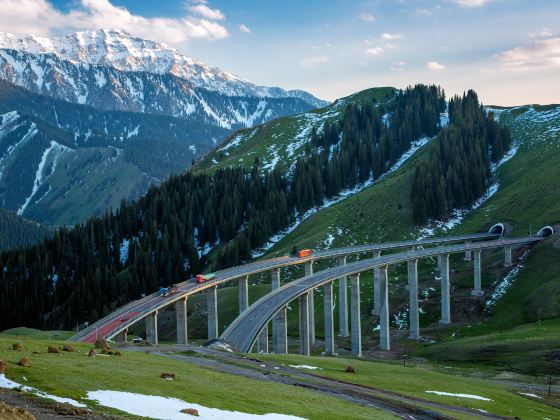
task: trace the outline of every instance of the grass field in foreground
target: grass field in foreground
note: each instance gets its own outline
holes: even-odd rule
[[[502,386],[486,380],[476,379],[442,373],[430,370],[424,367],[405,367],[395,364],[335,358],[313,357],[307,357],[292,355],[281,356],[275,355],[258,355],[262,360],[291,365],[309,365],[323,369],[311,371],[318,375],[395,392],[428,400],[480,410],[499,415],[524,419],[560,418],[560,411],[543,403],[545,401],[524,396],[509,390]],[[439,391],[453,393],[471,394],[491,399],[490,401],[444,396],[429,393],[425,391]],[[355,374],[346,373],[342,370],[349,364],[356,370]]]
[[[162,357],[132,352],[123,352],[122,356],[98,356],[94,359],[86,357],[91,345],[75,345],[80,353],[47,354],[47,346],[63,345],[63,342],[24,338],[20,335],[0,334],[0,359],[10,362],[10,368],[6,376],[16,382],[35,387],[47,393],[62,397],[68,397],[94,406],[93,402],[83,400],[90,390],[112,390],[179,398],[188,403],[194,403],[214,408],[259,414],[272,413],[289,414],[311,419],[357,419],[392,418],[385,413],[300,388],[268,382],[253,380],[218,372]],[[177,376],[177,381],[168,381],[160,378],[161,372],[174,372]],[[15,365],[24,356],[30,357],[31,367],[26,368]],[[24,352],[11,351],[12,344],[17,341],[23,344]]]

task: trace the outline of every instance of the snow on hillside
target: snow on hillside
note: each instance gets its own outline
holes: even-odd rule
[[[212,68],[192,58],[165,44],[134,37],[124,30],[112,29],[83,31],[60,37],[47,38],[30,35],[19,35],[0,32],[0,49],[10,49],[35,54],[50,54],[75,63],[109,66],[122,71],[147,72],[157,74],[171,74],[189,81],[195,86],[222,93],[231,96],[250,96],[280,98],[292,97],[301,99],[316,107],[324,107],[327,103],[306,92],[299,90],[288,91],[275,87],[258,86],[229,73],[216,68]],[[107,82],[102,74],[95,77],[98,85],[102,86]],[[42,83],[41,69],[31,68],[37,76],[37,83]]]

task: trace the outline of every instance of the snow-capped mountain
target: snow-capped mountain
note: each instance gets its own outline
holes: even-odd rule
[[[53,65],[63,62],[69,63],[84,71],[94,66],[108,67],[118,72],[143,72],[155,75],[172,75],[181,80],[184,85],[187,81],[190,88],[199,88],[229,96],[269,98],[298,98],[316,108],[327,104],[323,101],[306,92],[298,90],[289,91],[276,87],[259,86],[216,68],[211,68],[205,64],[195,60],[164,44],[134,37],[122,30],[81,31],[60,38],[44,38],[31,35],[17,35],[0,32],[0,49],[28,53],[24,56],[15,56],[4,51],[2,67],[12,67],[10,71],[18,76],[12,74],[10,80],[22,85],[27,75],[34,78],[39,90],[44,89],[49,90],[49,81],[45,79],[45,70],[53,72]],[[73,80],[78,90],[80,81],[69,75],[67,70],[61,72],[61,82]],[[95,79],[98,84],[110,83],[110,79],[104,79],[101,73]],[[76,97],[85,101],[83,89],[80,95]],[[133,84],[134,91],[138,93],[138,87]],[[119,86],[126,91],[127,84]],[[25,66],[24,62],[29,63],[29,68]],[[2,77],[8,72],[6,68]]]

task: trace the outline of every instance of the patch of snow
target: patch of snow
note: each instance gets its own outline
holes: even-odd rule
[[[488,398],[472,394],[456,393],[451,393],[439,391],[425,391],[426,393],[430,393],[438,395],[447,396],[451,396],[455,397],[473,399],[485,401],[492,401],[494,400]]]
[[[31,194],[27,197],[25,201],[17,212],[18,215],[22,215],[36,193],[43,183],[45,177],[44,174],[45,165],[49,156],[51,153],[54,155],[52,159],[52,167],[51,174],[55,171],[58,160],[62,154],[66,151],[70,149],[52,140],[49,147],[45,150],[43,154],[36,173]]]
[[[524,266],[520,264],[518,264],[499,282],[494,291],[490,297],[485,304],[485,308],[487,311],[492,309],[495,305],[499,299],[503,297],[516,279],[519,272]],[[524,258],[528,251],[526,251],[522,258]]]
[[[139,125],[137,125],[134,130],[128,132],[127,137],[127,139],[129,139],[134,136],[138,136],[139,130]]]
[[[522,395],[528,396],[533,398],[542,399],[542,397],[538,395],[532,393],[528,393],[520,392],[521,396]]]
[[[128,260],[129,252],[130,241],[129,239],[125,239],[120,243],[119,257],[121,265],[124,265],[127,261]]]
[[[194,145],[189,145],[189,150],[194,153],[198,152],[197,151],[196,146]]]
[[[442,128],[446,127],[449,123],[449,116],[448,112],[443,112],[445,113],[440,113],[439,125],[441,129]]]
[[[0,374],[0,388],[11,389],[18,389],[25,392],[29,392],[37,396],[44,398],[50,399],[60,403],[66,403],[76,407],[87,407],[87,405],[81,403],[69,398],[65,398],[46,393],[35,388],[23,385],[6,378],[4,374]]]
[[[288,365],[291,367],[298,369],[318,370],[322,370],[323,369],[318,367],[307,365]]]
[[[215,408],[211,408],[198,404],[191,403],[175,398],[157,396],[118,391],[102,390],[88,391],[87,398],[101,405],[123,411],[133,415],[155,419],[170,420],[183,420],[188,417],[179,411],[183,409],[190,408],[197,410],[200,420],[216,420],[220,419],[243,420],[259,419],[272,420],[288,420],[301,419],[300,417],[278,414],[252,414]]]

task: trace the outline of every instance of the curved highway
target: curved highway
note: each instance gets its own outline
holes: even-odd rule
[[[254,303],[233,322],[220,337],[241,352],[246,353],[250,351],[259,333],[278,311],[300,296],[309,291],[339,278],[366,271],[374,268],[397,264],[412,260],[446,254],[458,253],[473,250],[479,250],[510,246],[515,246],[534,243],[544,239],[543,237],[530,237],[515,239],[500,239],[469,244],[461,244],[409,251],[391,254],[377,258],[371,258],[344,265],[337,266],[291,282],[271,292]]]
[[[480,233],[443,238],[431,238],[420,241],[411,240],[377,244],[369,244],[319,251],[315,251],[307,257],[284,256],[255,262],[215,272],[215,278],[200,284],[193,278],[178,284],[178,292],[162,298],[159,293],[154,293],[125,305],[70,338],[69,341],[93,342],[99,337],[112,338],[153,312],[171,304],[180,299],[226,282],[242,278],[246,276],[272,270],[272,269],[290,266],[318,260],[346,255],[384,251],[423,246],[439,245],[448,243],[491,240],[500,237],[503,231],[503,225],[496,225],[487,233]],[[501,227],[497,232],[494,227]],[[329,273],[334,271],[328,269]]]

